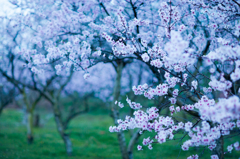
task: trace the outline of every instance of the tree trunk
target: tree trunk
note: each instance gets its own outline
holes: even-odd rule
[[[133,159],[133,149],[134,145],[137,141],[141,135],[139,134],[140,130],[140,129],[136,131],[131,138],[130,142],[129,143],[127,151],[128,151],[128,157],[129,159]]]
[[[33,126],[36,127],[40,127],[40,116],[41,115],[37,114],[34,116],[34,122]]]
[[[2,106],[0,106],[0,116],[2,112],[4,107]]]
[[[117,65],[116,71],[117,75],[116,74],[116,79],[114,87],[113,97],[113,101],[111,105],[112,114],[114,121],[115,125],[117,125],[117,120],[119,119],[118,106],[117,108],[114,102],[119,100],[121,89],[121,79],[123,67],[123,63],[121,62],[120,61]],[[123,159],[129,159],[125,138],[125,136],[123,132],[121,131],[117,133],[118,137],[118,138],[120,149],[122,156]]]
[[[124,135],[123,131],[119,131],[121,132],[118,132],[118,139],[121,152],[122,156],[123,159],[129,159],[129,155],[128,155],[126,143],[125,139],[125,135]]]
[[[29,144],[32,144],[34,139],[33,134],[33,111],[32,110],[28,110],[27,115],[27,139]]]
[[[217,144],[215,148],[214,150],[213,148],[212,155],[217,155],[219,159],[224,159],[224,150],[223,145],[224,147],[224,140],[222,135],[217,141],[216,139],[216,144]]]
[[[54,104],[53,107],[54,115],[57,128],[58,131],[60,135],[64,142],[66,151],[69,156],[72,155],[72,144],[68,134],[65,131],[63,122],[61,117],[61,113],[59,108],[57,104]]]

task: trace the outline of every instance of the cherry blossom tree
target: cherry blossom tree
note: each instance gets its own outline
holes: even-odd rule
[[[52,107],[58,131],[62,138],[65,144],[67,153],[70,155],[72,152],[72,144],[70,139],[67,133],[66,133],[69,122],[74,118],[79,115],[88,111],[88,108],[86,104],[84,110],[76,110],[73,105],[66,117],[61,110],[60,101],[59,101],[63,91],[67,91],[67,94],[70,95],[75,91],[80,93],[93,92],[99,92],[99,97],[103,99],[111,95],[108,95],[112,93],[111,88],[112,90],[111,82],[113,78],[110,75],[114,76],[115,71],[110,69],[105,66],[98,65],[98,66],[94,71],[93,67],[90,69],[91,73],[91,78],[92,82],[88,80],[88,83],[85,82],[82,75],[73,74],[72,70],[59,70],[58,67],[60,65],[54,65],[59,61],[57,60],[50,63],[46,63],[41,67],[48,71],[43,72],[35,69],[37,68],[30,66],[32,65],[28,61],[29,56],[25,54],[23,59],[21,56],[25,50],[28,54],[35,50],[22,49],[20,52],[18,48],[29,48],[34,47],[40,52],[45,52],[44,48],[37,48],[39,46],[31,45],[27,47],[27,44],[31,43],[28,40],[27,42],[22,40],[24,33],[29,35],[24,36],[28,36],[32,34],[28,31],[19,33],[18,26],[12,25],[8,19],[2,19],[8,21],[4,24],[6,24],[9,31],[7,33],[3,33],[7,42],[3,42],[1,46],[4,53],[1,56],[4,62],[0,64],[3,66],[0,70],[1,74],[17,88],[18,88],[23,97],[23,102],[27,109],[28,118],[27,130],[28,142],[32,143],[34,138],[33,135],[33,117],[34,111],[38,103],[43,97],[49,101]],[[37,94],[37,98],[32,101],[30,96],[30,92],[35,91]],[[102,77],[98,77],[94,79],[94,72],[102,74]],[[84,74],[84,79],[88,78],[88,74]],[[109,72],[107,77],[104,72]],[[86,100],[85,98],[89,96],[83,96],[84,100]],[[4,67],[8,65],[12,67]],[[77,89],[79,88],[85,88],[83,89]],[[2,31],[5,32],[4,28]],[[103,85],[98,85],[100,83]],[[110,89],[108,85],[110,85]]]
[[[36,47],[35,45],[31,45],[31,39],[25,40],[23,39],[31,37],[32,30],[28,30],[29,26],[23,25],[18,26],[18,21],[15,19],[10,17],[1,17],[2,26],[1,30],[2,40],[0,44],[1,54],[0,73],[4,80],[9,82],[4,83],[6,84],[11,83],[14,87],[15,91],[17,91],[21,94],[23,101],[22,103],[26,106],[27,114],[27,138],[29,143],[32,143],[34,138],[33,133],[33,129],[34,111],[37,105],[43,97],[44,99],[49,101],[52,107],[59,134],[62,138],[65,144],[67,153],[70,155],[72,151],[72,145],[69,136],[66,132],[68,122],[73,118],[67,117],[66,122],[65,122],[61,114],[61,111],[59,107],[59,100],[64,90],[64,89],[71,79],[73,74],[73,69],[64,72],[64,77],[58,71],[56,75],[56,69],[52,63],[50,63],[47,65],[43,66],[46,71],[44,73],[41,71],[36,74],[36,69],[25,59],[30,56],[21,56],[23,51],[30,53],[29,50]],[[85,111],[76,113],[75,111],[75,116],[84,113]],[[43,52],[45,48],[37,50]],[[36,94],[36,96],[32,98],[31,94]],[[1,109],[6,106],[6,103],[2,103],[4,104]],[[70,113],[69,116],[73,116]]]
[[[239,108],[237,105],[239,99],[238,92],[239,86],[234,85],[237,80],[233,78],[238,68],[238,64],[239,53],[237,52],[238,43],[236,35],[240,30],[231,30],[224,28],[227,24],[232,26],[237,18],[237,14],[229,19],[229,15],[224,15],[227,11],[235,14],[239,11],[235,10],[240,5],[235,1],[226,5],[229,5],[226,10],[217,7],[225,4],[216,2],[212,3],[208,2],[206,6],[204,2],[190,2],[189,4],[192,8],[188,16],[181,18],[184,23],[184,18],[193,18],[196,24],[188,24],[194,32],[199,31],[203,31],[202,39],[204,42],[198,44],[196,39],[183,39],[184,30],[191,31],[185,28],[186,24],[178,26],[178,31],[173,30],[178,21],[173,12],[177,11],[170,9],[180,5],[175,2],[170,1],[167,3],[163,3],[163,8],[167,9],[169,16],[161,17],[168,22],[165,26],[166,32],[166,38],[170,39],[164,44],[159,57],[155,57],[157,54],[152,53],[151,41],[145,42],[141,41],[143,47],[147,48],[147,53],[143,52],[141,56],[143,61],[159,69],[158,71],[163,73],[158,74],[160,84],[154,87],[145,84],[137,87],[132,87],[136,95],[143,95],[151,100],[157,96],[164,96],[169,99],[171,105],[169,108],[172,113],[177,113],[181,111],[185,111],[197,118],[195,123],[189,121],[184,123],[171,117],[164,117],[159,115],[159,108],[153,107],[149,109],[145,112],[141,110],[134,111],[135,118],[128,117],[123,121],[119,119],[117,127],[110,127],[110,131],[115,131],[117,132],[128,129],[139,128],[143,131],[155,131],[155,138],[145,138],[142,144],[151,149],[154,142],[163,143],[168,139],[174,139],[174,133],[181,129],[186,131],[190,138],[182,145],[182,149],[185,150],[192,146],[208,146],[213,152],[212,158],[223,158],[223,136],[236,133],[239,117]],[[210,19],[207,26],[203,26],[199,20],[199,15],[203,9],[206,13],[211,12],[206,16]],[[217,24],[210,24],[215,20],[210,16],[217,14],[218,17],[221,13],[225,22],[224,26]],[[127,99],[130,106],[134,109],[140,109],[142,106]],[[228,148],[228,152],[232,151],[233,147],[231,144]],[[239,150],[237,141],[234,149]],[[235,106],[230,106],[223,103],[231,103]],[[220,34],[221,38],[217,38],[216,34]],[[204,87],[205,83],[208,83],[208,88]],[[188,158],[197,158],[197,156],[191,156]],[[142,146],[138,145],[138,149],[141,150]],[[209,72],[203,69],[208,68]],[[123,27],[126,22],[122,22]],[[223,38],[230,39],[225,41]],[[199,24],[201,29],[197,28]],[[160,77],[164,75],[163,80]],[[154,68],[151,69],[156,72]]]
[[[35,14],[20,15],[21,21],[15,25],[28,26],[33,32],[33,43],[39,48],[44,48],[47,52],[42,52],[37,49],[25,51],[21,50],[23,56],[31,66],[32,71],[37,74],[42,73],[43,65],[55,61],[54,66],[59,76],[67,73],[73,65],[74,71],[83,70],[86,78],[90,77],[91,72],[87,69],[100,62],[116,63],[117,73],[116,81],[119,81],[124,64],[134,60],[139,60],[146,64],[158,80],[156,85],[145,84],[132,87],[135,95],[143,95],[150,100],[160,98],[158,106],[146,109],[139,103],[133,102],[127,97],[127,102],[131,108],[135,110],[133,117],[128,116],[123,120],[115,120],[116,126],[110,127],[110,131],[120,133],[124,130],[139,128],[141,133],[148,131],[152,132],[155,137],[143,139],[143,145],[151,149],[155,143],[164,143],[168,140],[172,140],[180,130],[187,132],[183,137],[189,136],[189,140],[185,141],[182,146],[182,150],[187,150],[191,147],[205,146],[212,150],[212,158],[224,158],[223,142],[225,137],[230,137],[234,135],[239,135],[239,116],[240,112],[239,95],[239,65],[239,35],[240,25],[239,20],[240,2],[236,0],[199,0],[193,1],[185,0],[88,0],[56,1],[47,0],[43,1],[31,1],[31,3],[19,3],[13,0],[12,3],[23,8],[27,8]],[[194,121],[181,121],[174,116],[184,111],[193,117]],[[114,100],[118,100],[118,96],[121,83],[116,82],[114,90]],[[239,150],[239,143],[237,142],[229,146],[227,152],[234,150]],[[171,111],[171,115],[162,117],[161,112],[165,107]],[[32,19],[40,19],[41,23],[35,26]],[[137,149],[142,150],[143,148],[140,144]],[[188,158],[199,158],[195,155]],[[127,154],[122,158],[130,158]]]
[[[26,85],[33,87],[35,86],[33,75],[35,75],[27,68],[22,66],[26,64],[25,62],[24,64],[24,60],[20,58],[16,51],[21,45],[22,43],[20,42],[22,39],[24,32],[20,33],[20,29],[14,27],[14,22],[9,19],[5,17],[2,17],[1,20],[2,23],[0,31],[2,36],[0,45],[1,51],[0,58],[1,56],[1,61],[0,66],[1,64],[0,72],[4,82],[4,87],[6,87],[10,82],[10,85],[14,86],[13,89],[15,91],[10,91],[9,97],[15,98],[14,92],[19,92],[23,97],[24,101],[24,105],[26,105],[28,120],[27,125],[27,134],[28,142],[32,144],[33,138],[33,112],[37,104],[40,100],[42,96],[41,94],[37,95],[38,97],[31,102],[30,102],[28,97],[26,93],[28,90],[26,87]]]

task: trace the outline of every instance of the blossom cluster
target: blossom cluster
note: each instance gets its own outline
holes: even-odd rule
[[[119,126],[114,126],[109,128],[110,132],[118,132],[124,130],[138,128],[142,131],[153,131],[157,133],[154,138],[150,139],[150,137],[143,139],[143,146],[148,146],[149,149],[152,149],[152,144],[154,140],[160,143],[164,143],[168,139],[174,139],[174,132],[181,129],[186,131],[191,139],[188,140],[183,143],[182,148],[185,151],[194,146],[208,146],[209,149],[212,150],[216,147],[216,141],[223,135],[229,135],[230,131],[234,129],[235,127],[240,128],[240,103],[238,97],[232,97],[228,99],[222,99],[217,103],[213,100],[208,99],[205,95],[196,104],[192,105],[183,106],[181,109],[187,111],[192,110],[198,110],[201,116],[202,124],[195,125],[189,121],[185,123],[181,122],[175,123],[171,117],[166,117],[160,116],[156,107],[151,107],[145,112],[141,110],[134,111],[134,117],[127,116],[124,121],[120,120],[118,122]],[[216,123],[215,127],[210,125],[208,121],[212,121]],[[237,151],[240,149],[236,142],[235,146]],[[180,109],[181,108],[177,107],[176,109],[178,113]],[[138,149],[141,150],[142,146],[138,145]],[[173,107],[170,107],[171,111],[175,111]],[[231,151],[231,145],[228,149],[228,151]],[[131,103],[128,98],[127,100],[130,105]],[[233,120],[238,120],[234,123]],[[173,100],[173,98],[169,100]]]

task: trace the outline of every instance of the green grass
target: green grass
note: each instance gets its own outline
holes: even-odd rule
[[[27,143],[26,136],[26,130],[25,126],[21,124],[23,115],[20,111],[6,108],[0,116],[0,159],[56,159],[116,159],[121,158],[121,156],[117,139],[116,133],[110,133],[108,129],[110,125],[113,125],[113,121],[107,114],[99,113],[94,112],[94,113],[85,114],[76,118],[70,123],[68,131],[73,145],[73,155],[69,157],[66,155],[63,142],[57,132],[53,117],[49,118],[49,114],[45,113],[41,115],[41,119],[45,121],[44,125],[39,128],[34,128],[34,143],[30,145]],[[192,154],[201,154],[203,148],[191,148],[191,150],[186,152],[180,150],[180,145],[179,141],[170,141],[161,145],[160,144],[154,145],[153,150],[149,150],[145,147],[143,151],[137,151],[135,145],[134,154],[134,159],[166,159],[177,158],[179,154],[179,159],[186,158]],[[234,152],[226,155],[226,158],[236,158],[240,157],[239,153]],[[205,149],[202,158],[209,158],[210,153],[209,149]],[[234,141],[234,139],[230,139],[226,142],[225,146]],[[127,134],[126,132],[127,140],[129,140],[128,132]],[[142,141],[142,137],[139,142],[139,145]]]

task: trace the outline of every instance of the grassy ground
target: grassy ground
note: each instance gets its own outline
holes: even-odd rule
[[[42,127],[34,129],[34,143],[31,145],[27,144],[26,137],[26,129],[22,122],[23,115],[20,111],[12,109],[5,109],[0,116],[0,158],[3,159],[7,158],[12,159],[68,159],[116,159],[121,158],[117,138],[115,133],[111,133],[108,131],[108,127],[113,124],[112,119],[106,114],[91,113],[80,116],[72,121],[68,131],[70,134],[71,140],[73,144],[73,154],[70,158],[66,155],[63,142],[57,132],[53,118],[50,114],[41,115],[41,120],[46,121]],[[185,152],[180,150],[179,141],[170,141],[165,144],[159,145],[154,145],[153,150],[144,149],[144,151],[137,151],[135,145],[134,156],[135,159],[166,159],[177,158],[179,154],[179,159],[186,158],[192,154],[201,154],[204,148],[193,148],[189,151]],[[236,158],[240,157],[239,153],[234,152],[226,155],[226,158]],[[210,153],[208,149],[205,149],[202,158],[209,158]],[[225,145],[225,146],[233,140],[234,139],[229,139]],[[142,140],[141,138],[138,143],[141,144]]]

